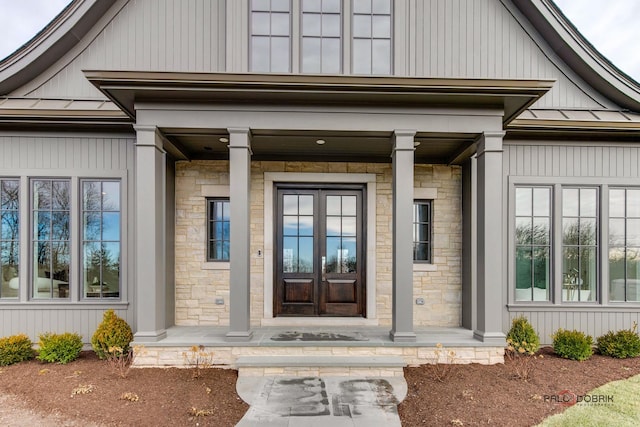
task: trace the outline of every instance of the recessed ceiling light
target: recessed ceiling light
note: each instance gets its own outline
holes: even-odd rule
[[[319,145],[323,145],[327,142],[326,141],[322,139],[319,139],[314,142],[317,142],[315,143]]]
[[[418,147],[421,143],[420,141],[414,141],[414,147]]]
[[[228,143],[229,141],[229,139],[225,137],[220,137],[219,140],[219,142],[224,143]]]

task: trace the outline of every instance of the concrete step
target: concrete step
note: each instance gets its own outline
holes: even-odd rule
[[[401,357],[393,356],[374,356],[370,357],[354,356],[242,356],[237,359],[236,364],[240,376],[360,376],[368,377],[373,376],[381,376],[386,377],[403,376],[403,368],[407,365]]]

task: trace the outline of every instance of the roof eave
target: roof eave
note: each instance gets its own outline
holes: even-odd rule
[[[582,78],[597,90],[622,107],[634,111],[640,112],[640,84],[635,81],[612,64],[591,45],[568,20],[551,0],[511,0],[532,24],[560,58],[564,61]]]

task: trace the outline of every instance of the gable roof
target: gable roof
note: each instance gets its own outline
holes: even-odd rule
[[[551,0],[500,0],[504,3],[512,1],[543,37],[559,57],[564,61],[581,77],[593,87],[624,108],[640,112],[640,84],[619,69],[602,55],[578,30]]]
[[[640,84],[622,72],[597,51],[579,32],[561,12],[552,0],[498,0],[510,11],[517,20],[527,20],[555,53],[572,68],[577,75],[602,94],[624,109],[640,112]],[[11,55],[0,62],[0,95],[7,94],[38,76],[60,58],[61,54],[75,46],[82,38],[117,1],[124,5],[128,0],[75,0],[46,27],[31,40]]]

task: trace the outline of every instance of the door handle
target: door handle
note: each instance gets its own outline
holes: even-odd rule
[[[326,256],[322,256],[321,259],[321,269],[322,279],[321,277],[322,282],[326,281]]]

